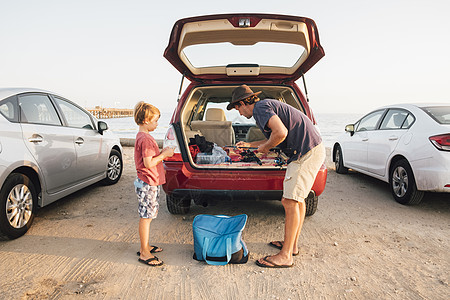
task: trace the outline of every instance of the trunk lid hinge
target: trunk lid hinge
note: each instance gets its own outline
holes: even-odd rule
[[[184,81],[185,76],[185,72],[183,72],[181,82],[179,91],[178,95],[177,102],[179,101],[181,97],[182,89]]]
[[[305,91],[305,96],[308,103],[309,103],[309,99],[307,90],[305,78],[304,74],[303,72],[301,76],[302,78]]]

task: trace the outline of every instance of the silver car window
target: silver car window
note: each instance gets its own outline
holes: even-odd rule
[[[61,122],[55,109],[52,103],[47,95],[41,94],[28,94],[19,96],[19,105],[21,113],[21,122],[26,123],[40,124],[53,125],[61,125]]]
[[[74,105],[64,100],[57,97],[53,97],[62,111],[67,122],[69,127],[88,129],[94,129],[94,126],[90,117],[86,112]]]

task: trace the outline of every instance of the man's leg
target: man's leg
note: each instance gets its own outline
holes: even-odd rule
[[[299,251],[298,243],[300,234],[302,229],[303,223],[305,219],[306,211],[306,206],[305,202],[298,202],[298,206],[300,217],[300,223],[297,229],[297,230],[294,242],[293,249],[294,252],[297,253],[296,251]]]
[[[296,233],[292,250],[292,253],[296,255],[298,253],[299,249],[298,243],[300,234],[302,229],[303,223],[305,219],[306,211],[306,204],[303,202],[299,202],[298,209],[299,209],[300,219],[300,223]],[[284,245],[284,241],[272,241],[271,243],[280,245],[281,247]]]
[[[284,242],[283,247],[279,253],[264,260],[262,258],[258,260],[260,264],[272,265],[269,263],[273,262],[273,264],[282,265],[290,265],[293,263],[292,250],[295,243],[295,239],[298,235],[301,228],[299,229],[303,222],[301,214],[300,203],[294,200],[290,199],[282,198],[282,204],[285,210],[285,229]]]

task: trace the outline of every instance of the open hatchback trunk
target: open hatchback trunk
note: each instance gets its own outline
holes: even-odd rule
[[[313,20],[302,17],[267,14],[224,14],[188,18],[177,21],[174,26],[171,34],[169,44],[165,51],[164,55],[180,73],[184,74],[190,81],[227,80],[255,80],[270,80],[295,81],[313,66],[325,54],[320,44],[316,26]]]

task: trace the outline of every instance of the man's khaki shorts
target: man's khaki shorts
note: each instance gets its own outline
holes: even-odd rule
[[[292,199],[296,201],[303,202],[308,195],[313,185],[318,172],[325,160],[326,155],[325,148],[322,143],[321,143],[299,158],[299,159],[288,164],[283,185],[283,197],[287,199]]]

